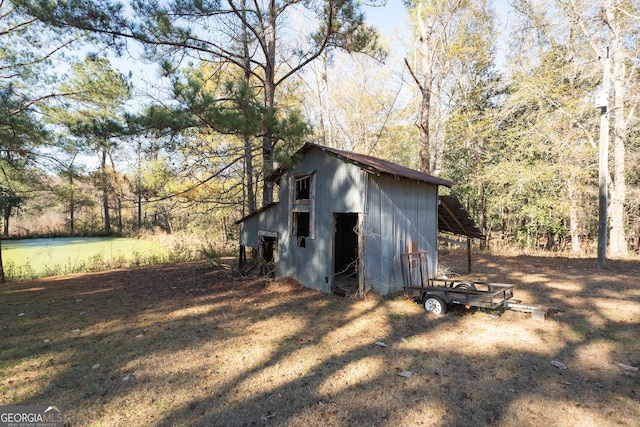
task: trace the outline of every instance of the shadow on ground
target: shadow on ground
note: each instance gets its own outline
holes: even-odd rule
[[[638,372],[621,368],[640,366],[640,289],[637,282],[640,266],[637,262],[615,261],[607,272],[598,272],[589,260],[529,257],[502,258],[483,256],[475,258],[473,279],[516,283],[516,296],[524,302],[556,307],[561,310],[548,322],[536,322],[519,313],[455,308],[442,318],[428,315],[418,306],[400,296],[384,298],[369,295],[367,299],[343,298],[306,289],[293,281],[240,277],[228,270],[217,270],[204,263],[188,263],[9,284],[0,289],[0,319],[2,330],[0,405],[57,404],[64,407],[71,425],[212,425],[229,426],[296,425],[327,426],[378,425],[411,426],[634,425],[640,417]],[[463,258],[453,254],[441,259],[460,271]],[[560,369],[550,362],[560,361],[568,368]]]

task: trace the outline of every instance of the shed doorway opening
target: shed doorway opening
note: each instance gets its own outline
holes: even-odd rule
[[[262,235],[260,238],[260,252],[263,259],[267,262],[275,262],[276,258],[277,241],[277,237],[273,236],[269,236]]]
[[[358,244],[359,240],[357,232],[359,215],[356,213],[334,213],[335,232],[334,237],[334,292],[343,294],[352,293],[354,286],[356,291],[358,287]]]
[[[261,273],[273,276],[275,272],[275,267],[278,257],[277,249],[278,245],[277,240],[277,234],[273,233],[261,233],[259,236],[259,246],[258,250],[259,254],[262,259],[261,266]]]

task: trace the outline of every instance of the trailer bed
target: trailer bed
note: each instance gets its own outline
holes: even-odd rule
[[[401,254],[404,286],[405,295],[424,305],[425,311],[441,314],[446,313],[448,305],[455,304],[463,305],[468,308],[472,306],[493,309],[499,307],[515,311],[530,313],[535,320],[545,321],[550,314],[559,310],[552,308],[522,304],[517,300],[513,299],[515,285],[511,284],[444,278],[429,278],[427,252],[421,251]]]
[[[507,301],[513,297],[514,284],[494,283],[444,278],[431,278],[429,274],[427,253],[422,251],[401,254],[403,276],[405,295],[412,297],[424,305],[426,310],[438,313],[445,313],[449,304],[460,304],[468,307],[473,306],[486,308],[507,307]]]
[[[501,306],[506,307],[507,301],[515,296],[513,295],[514,284],[493,283],[478,281],[471,281],[441,278],[435,278],[429,279],[426,286],[409,286],[405,287],[405,294],[412,297],[418,297],[422,303],[430,296],[437,296],[443,299],[446,304],[458,304],[466,306],[473,306],[487,308],[495,308]]]

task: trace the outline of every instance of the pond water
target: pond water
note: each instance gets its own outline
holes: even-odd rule
[[[71,237],[67,238],[45,238],[2,241],[2,257],[6,275],[24,276],[27,270],[35,276],[45,275],[45,271],[51,274],[57,274],[94,269],[99,269],[100,265],[113,264],[115,260],[121,263],[166,257],[170,250],[156,241],[143,239],[129,238],[95,237]]]

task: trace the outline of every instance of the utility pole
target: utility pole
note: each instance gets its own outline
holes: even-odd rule
[[[605,269],[607,266],[607,260],[606,256],[607,244],[608,218],[608,160],[609,118],[608,103],[610,80],[610,61],[609,48],[607,47],[604,62],[603,81],[601,91],[596,95],[595,102],[596,108],[600,108],[601,113],[600,120],[599,163],[599,210],[598,233],[597,260],[597,265],[598,269]]]

